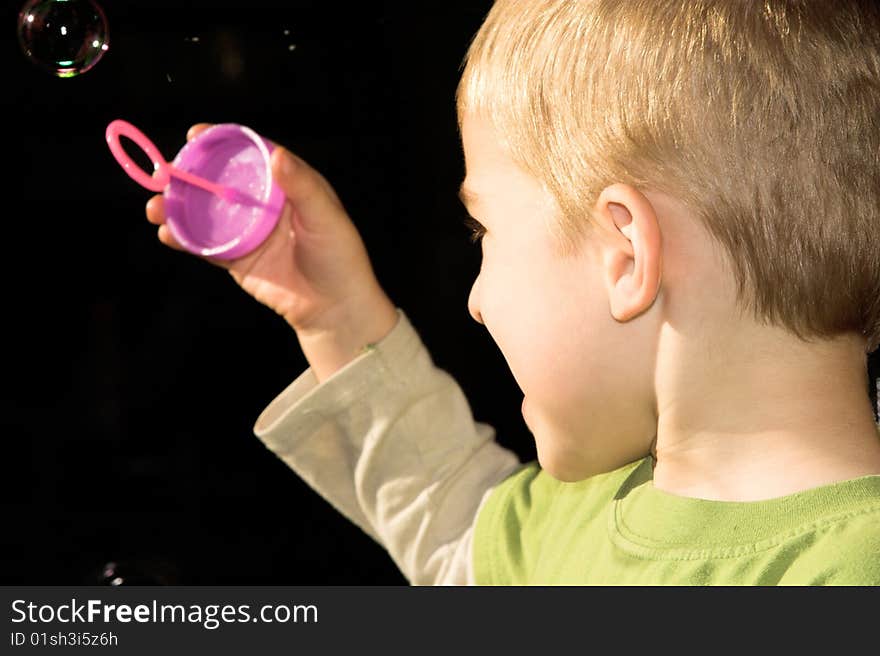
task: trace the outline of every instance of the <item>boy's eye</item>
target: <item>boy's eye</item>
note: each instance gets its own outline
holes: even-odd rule
[[[485,227],[472,217],[468,215],[464,218],[464,223],[467,228],[471,230],[471,240],[473,244],[479,242],[486,232]]]

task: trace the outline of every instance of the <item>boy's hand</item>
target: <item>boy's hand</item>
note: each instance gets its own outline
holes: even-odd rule
[[[203,258],[227,270],[247,293],[282,316],[296,331],[305,354],[320,381],[355,357],[364,345],[377,342],[393,328],[397,320],[396,309],[377,281],[362,239],[330,184],[311,166],[282,147],[276,146],[271,158],[272,176],[288,197],[274,231],[256,250],[238,259],[225,261],[212,258]],[[158,239],[169,247],[182,250],[165,224],[163,197],[158,195],[149,200],[146,209],[147,220],[158,226]],[[188,131],[187,140],[191,139],[210,125],[198,123]]]

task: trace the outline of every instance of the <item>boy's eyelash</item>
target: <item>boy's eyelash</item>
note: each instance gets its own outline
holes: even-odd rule
[[[470,238],[473,244],[479,242],[486,232],[485,227],[472,217],[468,215],[464,219],[465,226],[472,231]]]

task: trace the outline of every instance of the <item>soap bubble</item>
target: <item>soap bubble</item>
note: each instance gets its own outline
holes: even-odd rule
[[[18,14],[18,37],[22,50],[32,62],[56,76],[65,78],[84,73],[93,67],[108,49],[108,27],[104,12],[94,0],[29,0]]]

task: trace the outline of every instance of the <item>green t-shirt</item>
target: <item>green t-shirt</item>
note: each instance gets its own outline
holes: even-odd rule
[[[475,583],[481,585],[880,585],[880,475],[866,476],[773,499],[750,502],[727,502],[681,497],[654,488],[651,458],[645,458],[611,472],[574,483],[559,482],[531,462],[509,477],[491,493],[476,521],[473,548]]]

